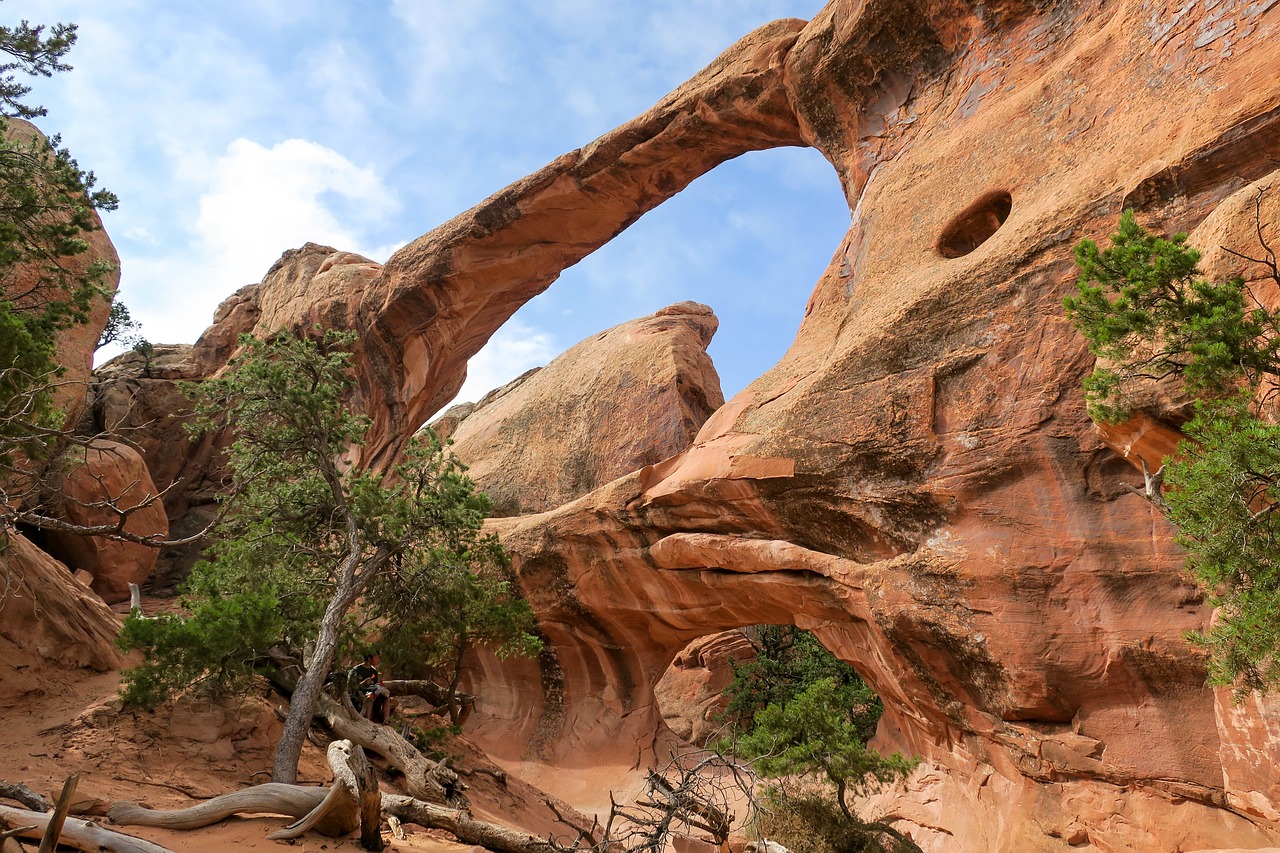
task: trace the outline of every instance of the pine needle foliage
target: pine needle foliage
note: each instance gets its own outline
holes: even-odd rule
[[[811,633],[792,626],[761,626],[748,630],[758,656],[746,664],[733,663],[734,679],[724,691],[730,700],[725,715],[737,728],[736,734],[717,743],[715,749],[750,761],[755,771],[775,784],[766,794],[774,813],[771,834],[781,840],[790,825],[806,826],[812,837],[795,836],[796,849],[865,850],[894,850],[897,842],[881,844],[880,837],[893,834],[891,829],[876,830],[856,815],[849,802],[853,797],[869,794],[906,776],[916,764],[899,754],[883,756],[869,745],[883,710],[881,700],[862,680],[852,666],[834,657]],[[801,812],[825,815],[821,822],[796,819]]]
[[[1235,686],[1239,692],[1274,689],[1280,682],[1280,512],[1280,429],[1268,415],[1280,375],[1280,313],[1263,306],[1243,277],[1221,282],[1205,281],[1197,267],[1201,255],[1187,245],[1185,235],[1163,238],[1145,231],[1127,211],[1106,250],[1085,239],[1075,249],[1080,276],[1076,294],[1065,299],[1067,314],[1101,363],[1085,381],[1086,402],[1093,418],[1109,423],[1129,417],[1132,403],[1126,392],[1133,381],[1173,379],[1195,400],[1193,419],[1182,427],[1185,437],[1161,471],[1167,490],[1159,504],[1179,531],[1190,569],[1219,608],[1212,626],[1190,638],[1210,650],[1209,683]],[[1280,287],[1280,274],[1259,215],[1257,233],[1264,255],[1250,259],[1267,271],[1262,277]]]
[[[370,422],[345,405],[354,385],[350,364],[354,335],[329,331],[309,340],[282,333],[266,341],[242,337],[242,351],[223,376],[195,385],[197,433],[213,431],[230,422],[236,439],[229,452],[232,509],[215,532],[215,541],[183,589],[187,617],[127,620],[121,645],[145,652],[145,662],[125,673],[123,695],[130,702],[150,706],[198,685],[219,692],[244,691],[254,670],[283,655],[304,661],[304,670],[286,722],[286,739],[297,708],[298,726],[310,725],[310,704],[336,657],[382,637],[388,658],[429,667],[460,658],[471,642],[491,642],[504,651],[534,651],[531,608],[509,586],[506,557],[496,539],[480,529],[491,505],[436,436],[427,429],[412,441],[401,463],[385,473],[350,463],[351,450],[361,444]],[[277,754],[277,782],[289,775]]]

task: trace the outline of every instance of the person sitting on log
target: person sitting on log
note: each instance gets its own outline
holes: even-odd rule
[[[392,706],[389,690],[383,685],[378,668],[380,657],[376,651],[365,655],[362,663],[353,668],[350,681],[363,697],[361,712],[363,716],[376,723],[384,724],[388,722]]]

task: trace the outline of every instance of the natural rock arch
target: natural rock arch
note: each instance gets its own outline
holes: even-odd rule
[[[1155,228],[1194,229],[1231,193],[1271,174],[1280,155],[1280,82],[1274,74],[1280,5],[1234,3],[1175,12],[1133,0],[978,3],[833,0],[812,22],[780,21],[755,31],[645,114],[518,182],[377,265],[342,266],[361,283],[358,304],[318,271],[305,298],[263,304],[258,328],[307,325],[320,318],[361,331],[361,402],[374,420],[365,459],[385,465],[417,426],[460,387],[465,362],[506,318],[571,264],[717,163],[752,149],[810,144],[835,166],[854,216],[849,233],[810,297],[804,322],[787,356],[707,421],[691,449],[551,511],[498,524],[552,645],[538,672],[486,671],[517,700],[491,707],[492,726],[521,732],[524,754],[564,763],[631,744],[639,762],[657,725],[650,691],[660,669],[689,638],[717,627],[795,620],[857,666],[887,704],[881,738],[928,762],[899,810],[937,850],[1061,850],[1086,844],[1144,849],[1244,846],[1276,840],[1280,786],[1265,757],[1280,737],[1262,713],[1237,712],[1204,686],[1203,660],[1181,637],[1210,618],[1202,594],[1178,575],[1181,559],[1161,518],[1120,484],[1128,466],[1096,437],[1077,390],[1090,359],[1061,316],[1059,300],[1072,279],[1071,243],[1107,232],[1123,206],[1135,206]],[[949,259],[937,250],[952,218],[983,193],[1009,193],[1008,217],[980,244]]]

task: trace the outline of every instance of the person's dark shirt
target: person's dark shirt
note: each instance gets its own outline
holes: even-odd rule
[[[353,668],[353,673],[356,685],[361,688],[366,690],[370,689],[377,684],[379,674],[377,668],[371,664],[367,663],[362,663]]]

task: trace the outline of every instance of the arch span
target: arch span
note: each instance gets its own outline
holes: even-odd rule
[[[1194,230],[1239,184],[1261,178],[1279,158],[1280,80],[1274,73],[1280,4],[1238,3],[1171,13],[1140,0],[1115,0],[1105,12],[1077,0],[834,0],[810,22],[782,21],[754,32],[644,115],[510,187],[407,247],[367,279],[350,322],[361,332],[361,393],[374,424],[364,458],[382,464],[459,384],[465,362],[512,312],[566,268],[716,163],[751,149],[810,144],[834,165],[854,215],[850,231],[811,295],[799,334],[785,357],[708,420],[691,448],[549,513],[505,520],[499,526],[552,646],[540,670],[524,681],[488,673],[522,695],[506,721],[524,754],[575,766],[629,747],[638,763],[657,729],[651,686],[675,651],[696,634],[735,624],[795,621],[863,671],[898,726],[899,745],[943,772],[919,777],[912,819],[938,850],[1186,849],[1263,846],[1280,840],[1280,783],[1270,765],[1274,725],[1232,710],[1204,686],[1204,662],[1182,633],[1205,625],[1212,610],[1179,573],[1181,559],[1166,523],[1121,483],[1126,464],[1101,443],[1085,413],[1078,385],[1091,360],[1060,314],[1076,237],[1107,234],[1126,199],[1157,229]],[[938,241],[976,193],[999,188],[1012,202],[997,228],[943,258]],[[306,321],[320,309],[311,304],[263,312],[271,329]]]

